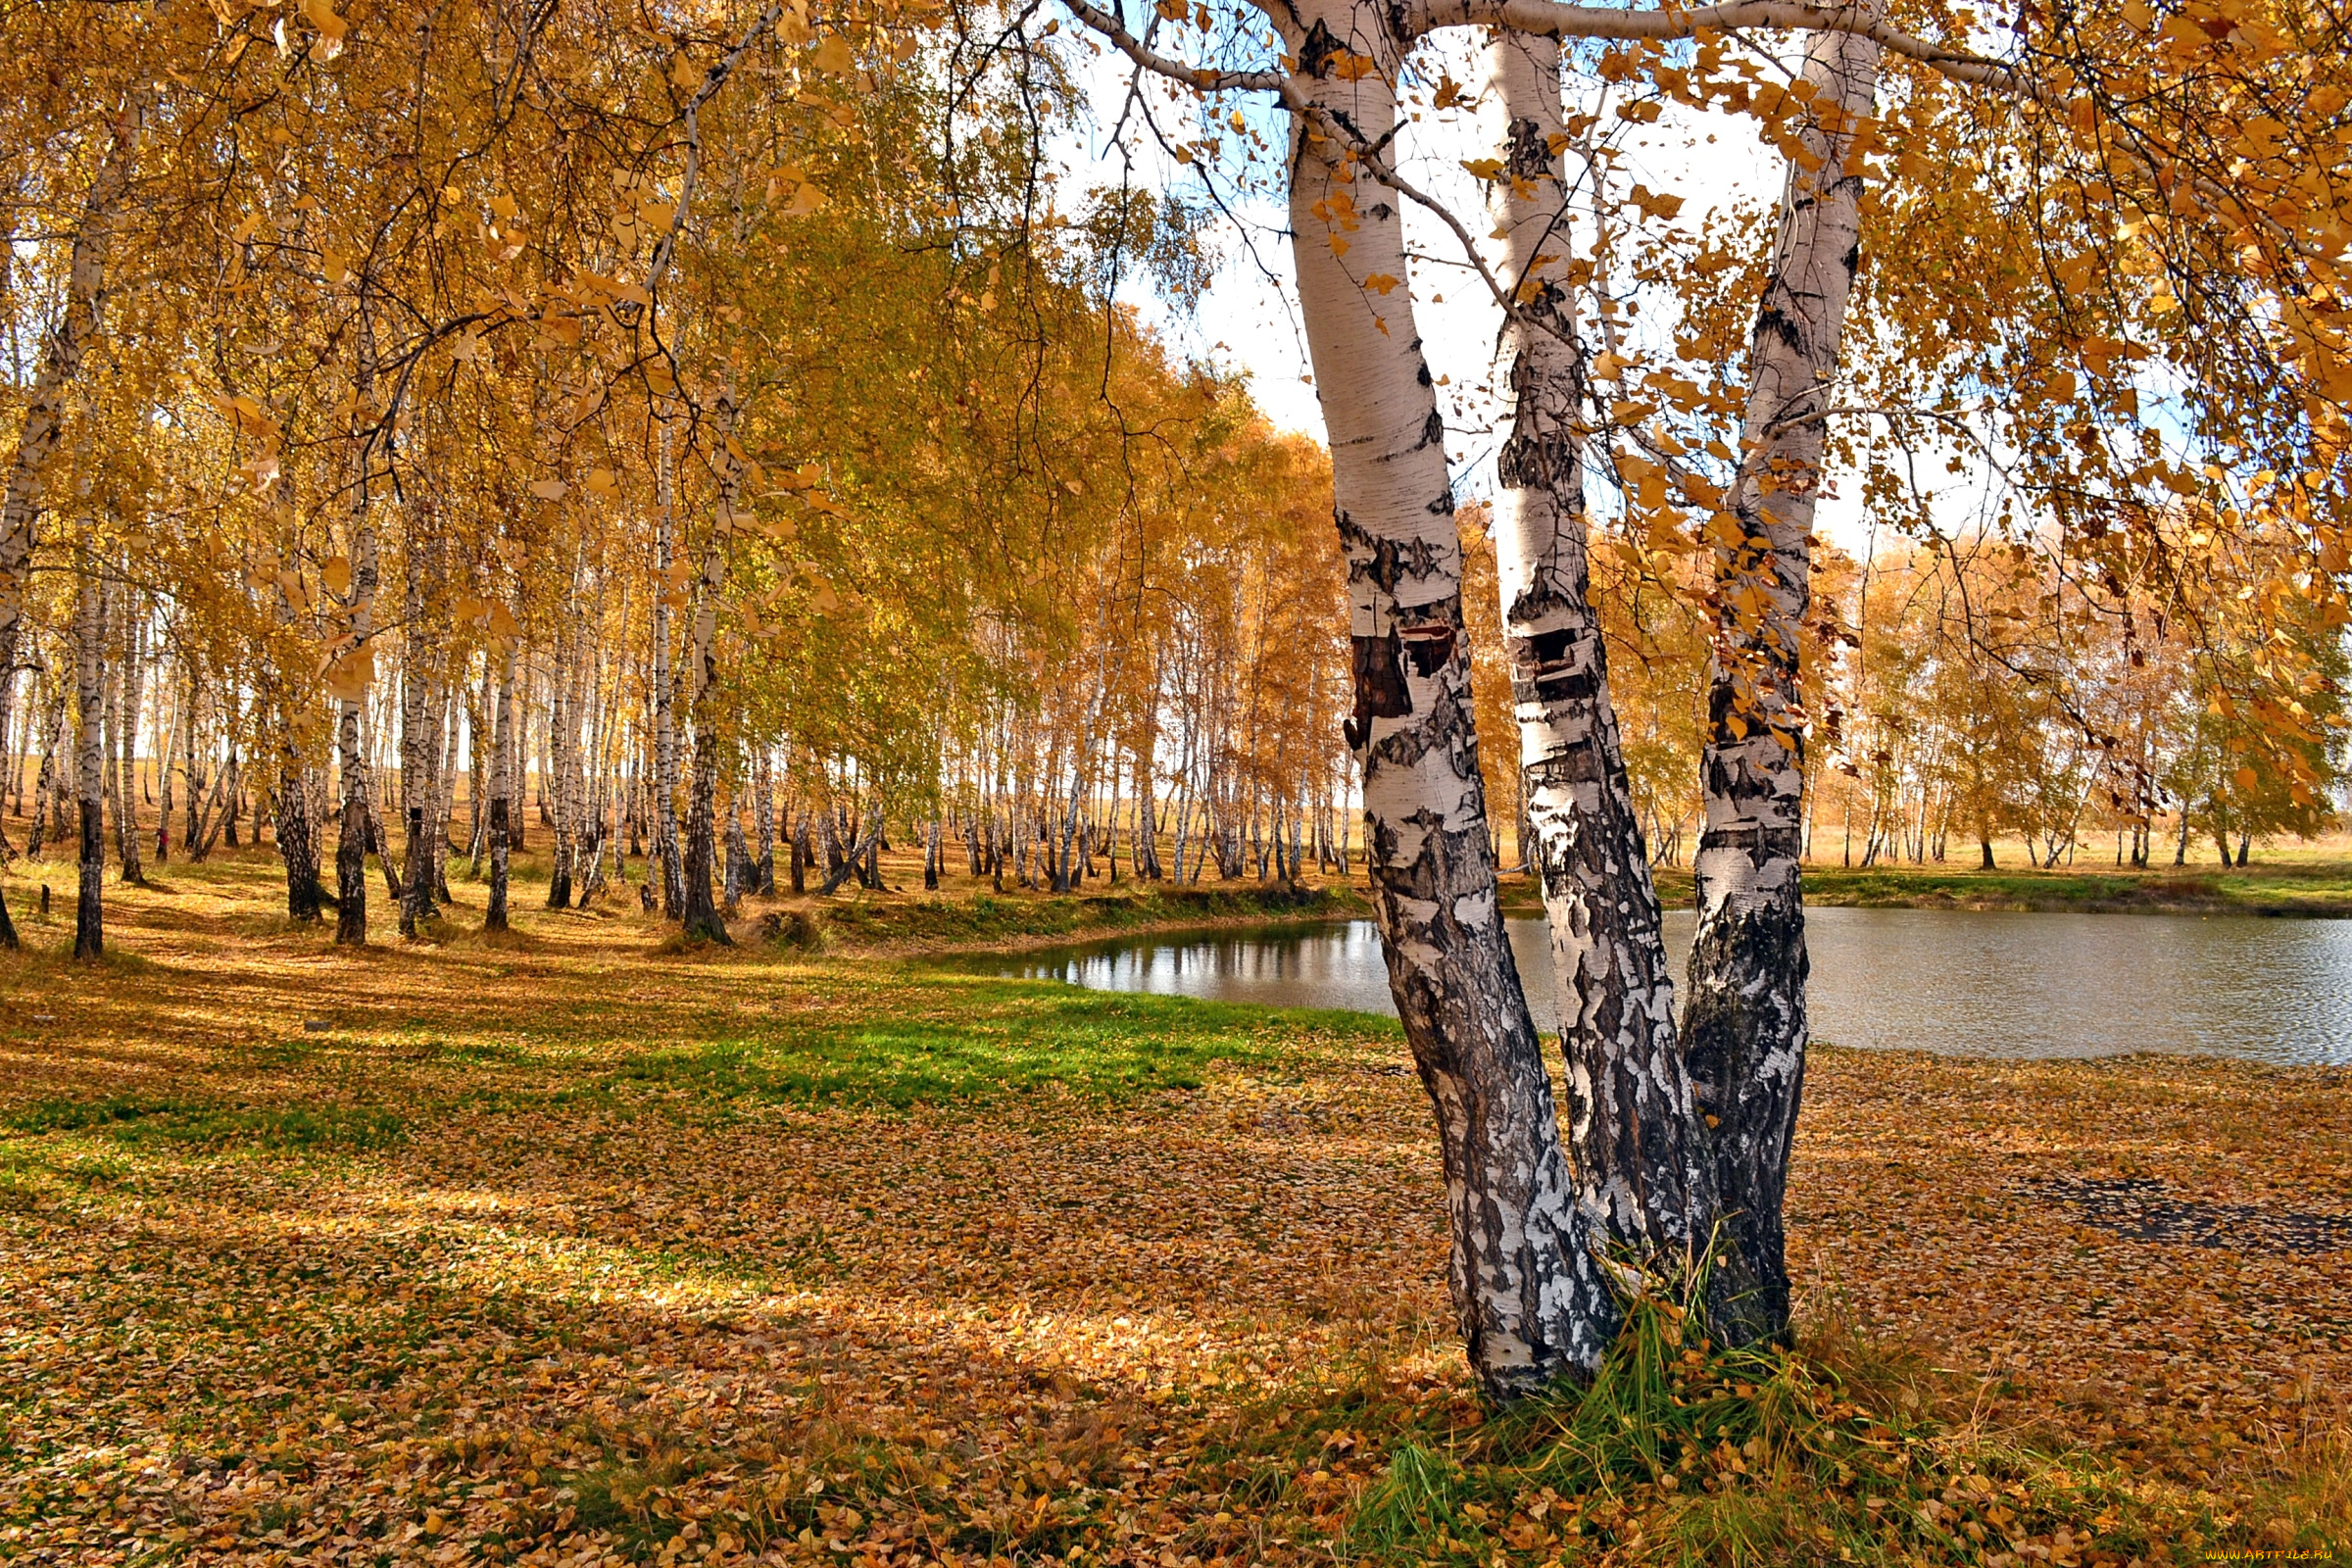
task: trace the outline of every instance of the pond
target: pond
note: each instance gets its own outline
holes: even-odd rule
[[[1814,1039],[1838,1045],[2012,1057],[2084,1057],[2139,1051],[2230,1055],[2279,1063],[2352,1064],[2352,920],[2225,916],[2020,913],[1822,907],[1806,911],[1812,969],[1807,997]],[[990,972],[1056,979],[1095,989],[1150,992],[1264,1004],[1394,1013],[1377,936],[1368,920],[1319,926],[1152,936],[988,958]],[[1541,918],[1512,919],[1509,932],[1540,1028],[1556,1028],[1548,942]],[[1694,916],[1673,910],[1666,925],[1679,979],[1691,942]]]

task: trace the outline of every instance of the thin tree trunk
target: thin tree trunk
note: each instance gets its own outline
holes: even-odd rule
[[[651,680],[654,711],[655,774],[652,803],[655,815],[655,854],[661,865],[663,915],[674,920],[683,917],[684,872],[680,858],[676,805],[677,758],[674,711],[675,687],[671,667],[671,605],[676,589],[669,579],[673,554],[675,489],[670,467],[668,424],[664,420],[660,431],[657,469],[656,597],[652,612],[653,648]]]
[[[104,633],[104,598],[95,560],[83,550],[74,627],[77,710],[75,780],[79,811],[79,852],[74,958],[91,961],[104,956],[102,891],[104,866],[103,798],[104,778],[102,640]]]
[[[108,148],[94,175],[69,253],[64,307],[54,327],[46,335],[24,408],[16,452],[0,489],[0,669],[13,669],[16,663],[45,471],[61,441],[68,400],[89,349],[102,331],[107,259],[114,226],[128,185],[153,89],[133,90],[110,125]],[[0,732],[0,753],[5,751],[5,734]]]
[[[721,762],[715,700],[718,598],[723,584],[724,541],[734,525],[734,508],[739,497],[743,466],[733,434],[738,414],[732,385],[721,390],[714,413],[720,474],[712,536],[704,554],[692,625],[691,707],[693,748],[681,919],[686,935],[725,943],[730,940],[711,896],[711,873],[716,851],[714,815],[716,775]]]
[[[507,640],[496,652],[499,667],[495,721],[494,758],[490,769],[492,794],[488,808],[489,889],[484,930],[501,932],[509,928],[510,827],[514,817],[514,780],[515,771],[514,694],[516,656],[514,641]]]
[[[1610,699],[1602,629],[1590,598],[1581,419],[1587,372],[1564,270],[1568,254],[1558,44],[1553,40],[1505,31],[1490,47],[1491,70],[1505,117],[1506,176],[1494,184],[1507,282],[1521,305],[1508,332],[1513,423],[1498,457],[1494,530],[1498,583],[1518,726],[1524,811],[1548,917],[1569,1098],[1569,1145],[1582,1209],[1604,1220],[1609,1241],[1641,1257],[1667,1260],[1687,1272],[1708,1242],[1713,1220],[1713,1177],[1677,1039],[1669,959],[1657,900]]]
[[[116,755],[109,760],[117,769],[117,852],[124,883],[145,883],[136,808],[140,798],[136,759],[136,742],[140,724],[144,662],[143,630],[134,592],[126,587],[120,590],[122,665],[119,681],[119,699],[112,727]]]
[[[1813,121],[1801,131],[1803,155],[1788,166],[1776,256],[1753,332],[1740,475],[1731,501],[1741,538],[1715,551],[1718,615],[1701,780],[1706,825],[1694,862],[1699,912],[1683,1028],[1698,1103],[1714,1124],[1717,1182],[1726,1217],[1727,1265],[1712,1316],[1730,1343],[1786,1339],[1789,1304],[1782,1206],[1801,1091],[1806,1038],[1806,956],[1800,884],[1805,731],[1799,684],[1799,631],[1809,604],[1809,540],[1819,486],[1825,403],[1832,402],[1847,300],[1859,262],[1860,130],[1873,112],[1880,46],[1855,34],[1820,32],[1809,40],[1804,74],[1815,88]],[[1760,604],[1760,617],[1732,609]]]

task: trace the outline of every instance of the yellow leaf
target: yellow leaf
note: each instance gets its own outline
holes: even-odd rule
[[[1476,178],[1489,181],[1498,178],[1503,169],[1503,163],[1497,159],[1489,158],[1462,162],[1462,167]]]
[[[1396,287],[1399,280],[1394,276],[1384,273],[1374,273],[1364,278],[1364,287],[1385,297]]]
[[[852,69],[852,53],[847,39],[838,32],[827,37],[812,51],[811,64],[820,72],[836,74],[845,74]]]
[[[301,0],[300,8],[303,15],[330,43],[339,43],[348,30],[348,24],[334,10],[330,0]]]
[[[329,591],[339,597],[349,593],[352,579],[352,566],[347,557],[338,554],[323,564],[320,573],[321,581]]]
[[[550,501],[560,501],[567,494],[569,486],[561,479],[551,478],[535,481],[529,485],[529,490],[532,495]]]
[[[669,80],[680,89],[690,91],[700,86],[706,74],[702,68],[697,67],[687,55],[680,53],[673,61],[668,73]]]
[[[2239,790],[2251,792],[2257,787],[2259,781],[2256,773],[2252,768],[2241,766],[2234,771],[2234,780]]]

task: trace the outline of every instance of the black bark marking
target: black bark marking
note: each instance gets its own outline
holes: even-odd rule
[[[1310,79],[1324,76],[1332,60],[1348,52],[1322,20],[1318,19],[1305,35],[1298,52],[1299,72]]]
[[[1451,662],[1455,644],[1455,629],[1450,623],[1439,621],[1398,626],[1398,633],[1415,673],[1425,678],[1436,675]]]
[[[1806,357],[1805,337],[1801,324],[1777,307],[1767,306],[1759,311],[1752,342],[1761,345],[1768,336],[1777,338],[1793,353]]]
[[[1443,561],[1440,545],[1418,539],[1401,541],[1375,536],[1343,512],[1335,513],[1335,521],[1348,561],[1349,582],[1368,581],[1385,595],[1394,596],[1405,577],[1425,578],[1437,575]],[[1446,511],[1452,511],[1449,494],[1446,501]]]
[[[1380,636],[1351,638],[1354,692],[1354,714],[1344,726],[1344,733],[1351,750],[1360,750],[1369,738],[1371,719],[1378,717],[1401,717],[1412,713],[1410,694],[1403,677],[1396,635],[1393,632]]]
[[[1701,834],[1698,846],[1700,853],[1713,850],[1739,850],[1746,853],[1754,864],[1761,867],[1773,859],[1794,860],[1801,851],[1802,833],[1800,828],[1752,825],[1710,829]]]

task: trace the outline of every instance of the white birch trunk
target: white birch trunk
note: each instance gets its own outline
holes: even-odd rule
[[[1694,859],[1699,909],[1684,1033],[1699,1105],[1714,1120],[1718,1183],[1728,1221],[1727,1292],[1714,1310],[1719,1329],[1735,1341],[1785,1337],[1789,1294],[1781,1212],[1804,1065],[1806,957],[1800,889],[1805,721],[1799,691],[1799,631],[1809,604],[1809,540],[1820,482],[1825,409],[1834,388],[1846,305],[1859,261],[1862,129],[1873,112],[1880,45],[1849,33],[1814,33],[1803,73],[1817,90],[1815,119],[1801,134],[1806,159],[1788,165],[1775,258],[1753,332],[1740,478],[1732,498],[1741,541],[1718,548],[1714,564],[1718,612],[1702,780],[1705,825]]]
[[[1616,1246],[1686,1268],[1707,1242],[1713,1219],[1712,1174],[1678,1043],[1663,925],[1610,700],[1600,621],[1591,601],[1583,470],[1585,368],[1565,269],[1572,252],[1560,153],[1564,141],[1557,41],[1505,31],[1490,45],[1490,73],[1503,116],[1504,175],[1491,187],[1502,247],[1502,278],[1520,307],[1506,334],[1512,406],[1509,433],[1498,456],[1495,529],[1497,573],[1520,744],[1522,791],[1550,929],[1570,1110],[1570,1144],[1580,1200]]]
[[[1355,700],[1347,737],[1361,762],[1375,907],[1396,1006],[1438,1118],[1452,1238],[1451,1292],[1473,1369],[1490,1396],[1508,1398],[1595,1364],[1604,1342],[1610,1305],[1573,1198],[1549,1084],[1504,932],[1479,772],[1460,599],[1460,551],[1440,416],[1405,287],[1379,293],[1368,279],[1408,277],[1397,200],[1346,156],[1335,129],[1377,146],[1397,127],[1394,80],[1402,53],[1386,10],[1359,0],[1318,0],[1277,16],[1308,110],[1293,112],[1290,207],[1301,304],[1333,458],[1337,525],[1348,565]]]

